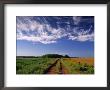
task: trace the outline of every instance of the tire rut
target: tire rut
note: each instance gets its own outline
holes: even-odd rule
[[[56,59],[56,62],[48,68],[45,72],[45,74],[68,74],[68,71],[64,66],[61,60],[62,59],[58,59],[57,61]]]

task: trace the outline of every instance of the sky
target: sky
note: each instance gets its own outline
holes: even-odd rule
[[[53,54],[68,55],[72,57],[94,57],[94,16],[16,16],[16,27],[17,45],[17,56],[39,56],[47,54]]]

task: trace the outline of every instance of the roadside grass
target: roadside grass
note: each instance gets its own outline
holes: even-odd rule
[[[25,58],[21,58],[20,60],[20,58],[16,60],[16,74],[43,74],[45,70],[55,62],[56,61],[50,58],[31,58],[27,59]]]
[[[49,67],[53,65],[56,61],[56,59],[57,61],[58,59],[57,63],[54,67],[53,73],[57,74],[61,74],[61,63],[64,67],[63,66],[63,71],[65,68],[68,72],[68,74],[94,74],[94,62],[93,58],[60,58],[59,61],[58,58],[39,58],[41,57],[37,58],[35,57],[33,58],[17,58],[16,63],[16,74],[44,74],[44,72],[48,70]]]

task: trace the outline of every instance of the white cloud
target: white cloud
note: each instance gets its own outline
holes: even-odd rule
[[[92,26],[89,26],[91,27],[87,30],[77,28],[79,27],[74,28],[73,32],[68,34],[70,35],[68,36],[70,40],[83,41],[94,41],[94,33],[92,32],[91,34],[90,32],[92,28]]]
[[[60,26],[56,28],[54,28],[49,24],[47,22],[45,18],[45,22],[47,23],[43,23],[39,22],[38,21],[33,19],[33,17],[17,17],[17,40],[25,40],[33,42],[39,42],[45,44],[56,43],[58,39],[62,39],[60,38],[67,36],[70,40],[83,41],[93,41],[94,35],[94,33],[89,34],[91,33],[90,32],[92,28],[92,26],[87,30],[82,29],[84,28],[80,29],[78,28],[80,27],[73,27],[72,29],[69,27],[68,27],[65,29],[60,27]],[[75,24],[78,24],[79,23],[81,18],[79,17],[73,17],[73,18],[75,22]]]
[[[65,37],[64,29],[60,28],[56,29],[51,27],[50,25],[46,24],[40,24],[39,22],[32,20],[29,18],[30,19],[25,19],[24,21],[23,18],[21,22],[20,20],[18,24],[17,22],[17,39],[20,40],[25,40],[35,42],[40,42],[44,44],[56,43],[57,41],[57,39],[59,39],[63,37],[64,35]],[[25,35],[24,33],[25,31]]]
[[[81,17],[79,16],[73,16],[73,21],[75,25],[78,25],[81,20]]]
[[[85,35],[73,36],[69,36],[69,39],[79,41],[83,41],[81,42],[86,41],[93,41],[94,39],[94,34],[92,34],[94,33]]]

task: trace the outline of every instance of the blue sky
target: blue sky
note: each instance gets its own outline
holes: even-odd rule
[[[17,56],[40,56],[46,54],[59,54],[64,55],[66,54],[73,57],[93,57],[94,55],[94,17],[92,16],[17,16],[16,19],[17,27],[16,25],[17,33]]]

